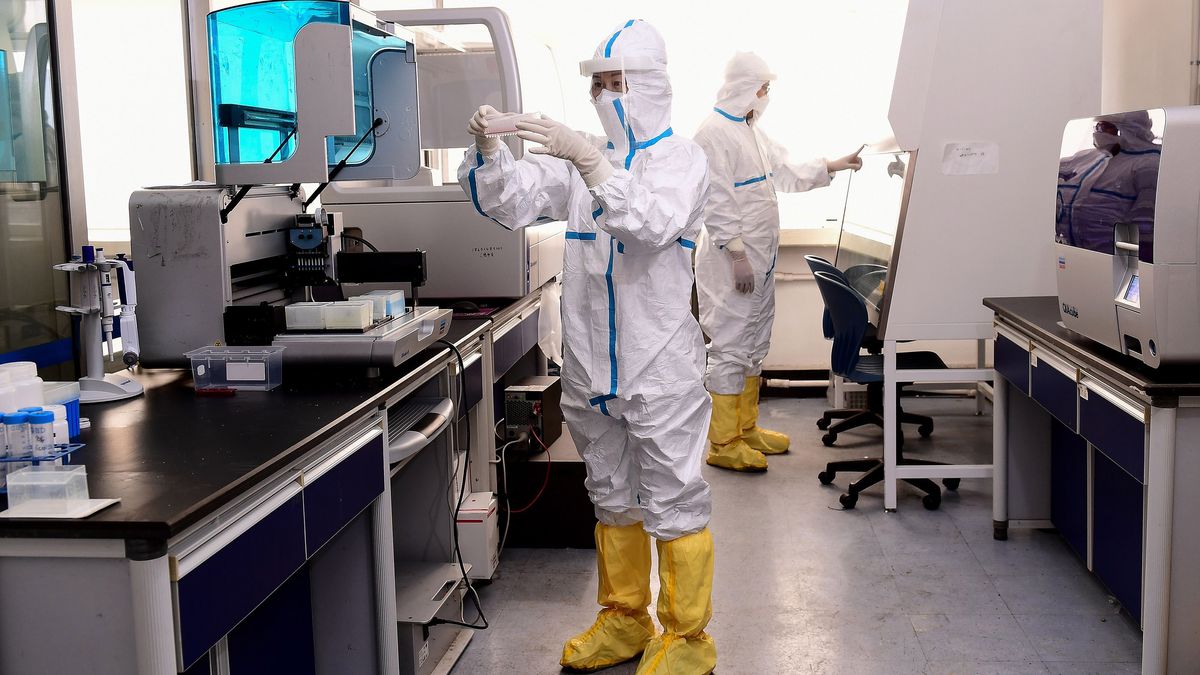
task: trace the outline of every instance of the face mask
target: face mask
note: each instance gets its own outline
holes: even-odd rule
[[[1093,132],[1093,145],[1098,149],[1112,151],[1120,146],[1120,140],[1118,136],[1112,134],[1100,132]]]
[[[751,108],[754,112],[756,118],[762,117],[770,101],[769,95],[760,97],[756,97]]]
[[[628,150],[628,135],[625,127],[621,119],[622,114],[628,114],[628,110],[624,107],[628,101],[626,97],[606,89],[601,91],[600,95],[592,100],[602,125],[609,140],[617,150]],[[618,105],[621,106],[622,113],[617,112]]]

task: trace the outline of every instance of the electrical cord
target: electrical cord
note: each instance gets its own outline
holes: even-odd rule
[[[549,449],[537,434],[531,424],[530,431],[531,435],[535,438],[540,446],[545,450],[547,458],[546,463],[546,472],[543,483],[538,492],[528,504],[519,509],[509,509],[509,515],[523,513],[529,510],[537,503],[544,493],[550,481],[551,471],[551,455]]]
[[[369,248],[372,252],[379,253],[379,249],[367,240],[359,236],[342,233],[341,238],[358,242]]]
[[[504,437],[500,435],[499,431],[499,427],[505,422],[505,418],[501,418],[494,427],[494,433],[497,440],[504,441]]]
[[[462,580],[471,596],[478,615],[478,619],[483,625],[445,619],[435,618],[429,625],[448,624],[476,630],[486,630],[490,626],[484,614],[478,593],[469,579],[462,556],[457,527],[460,512],[470,474],[471,430],[469,419],[465,434],[466,446],[463,476],[457,500],[453,510],[453,519],[452,530],[454,554],[459,568]],[[461,412],[466,389],[465,362],[458,347],[444,338],[436,341],[447,346],[454,352],[458,362],[459,395],[456,410]]]
[[[528,441],[529,437],[527,433],[523,431],[516,439],[505,444],[499,451],[499,462],[501,466],[502,488],[505,501],[505,526],[499,546],[498,550],[497,557],[501,555],[505,547],[511,521],[511,501],[507,486],[507,477],[506,454],[508,448],[514,444],[521,443]]]

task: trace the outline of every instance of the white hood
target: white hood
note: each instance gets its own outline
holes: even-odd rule
[[[764,60],[752,52],[737,52],[727,65],[725,72],[725,81],[718,93],[715,107],[728,117],[744,118],[747,112],[755,108],[757,101],[757,93],[765,83],[776,79],[776,75],[772,73]]]
[[[593,59],[581,63],[581,72],[587,76],[601,72],[622,71],[626,90],[622,95],[604,91],[593,101],[609,141],[622,165],[628,168],[636,151],[670,133],[671,123],[672,88],[667,74],[665,44],[661,36],[653,26],[641,20],[630,20],[604,38],[597,48]]]

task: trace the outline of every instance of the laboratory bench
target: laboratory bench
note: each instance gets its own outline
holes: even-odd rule
[[[993,536],[1003,541],[1013,527],[1054,527],[1089,570],[1104,584],[1143,631],[1143,673],[1182,672],[1200,663],[1200,578],[1194,573],[1200,563],[1200,488],[1200,368],[1192,366],[1151,369],[1132,358],[1088,340],[1062,326],[1056,297],[988,298],[983,303],[995,313],[993,458],[994,470]]]
[[[119,503],[84,519],[0,519],[0,673],[82,672],[119,674],[212,673],[427,673],[465,647],[471,632],[436,620],[461,618],[464,589],[454,550],[454,503],[465,473],[473,490],[491,490],[495,393],[505,374],[528,361],[537,343],[540,294],[535,293],[483,318],[454,318],[447,339],[457,347],[466,366],[460,377],[458,355],[441,344],[371,379],[349,369],[285,369],[283,386],[271,392],[240,391],[229,397],[197,396],[187,370],[144,370],[135,374],[146,390],[139,398],[84,408],[91,424],[71,462],[86,465],[91,498],[120,498]]]

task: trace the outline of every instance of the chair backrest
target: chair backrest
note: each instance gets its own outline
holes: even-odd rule
[[[819,256],[813,255],[805,255],[804,258],[813,273],[820,272],[825,272],[840,278],[845,278],[845,274],[831,262]]]
[[[805,255],[804,258],[813,273],[824,272],[839,278],[848,283],[843,272],[828,260],[816,255]],[[822,322],[823,336],[827,339],[833,339],[833,329],[828,310],[824,310],[822,318]]]
[[[833,345],[831,353],[831,369],[836,375],[847,376],[854,371],[857,365],[862,342],[868,326],[868,317],[864,301],[861,296],[840,279],[826,272],[816,271],[814,276],[824,301],[827,313],[832,323],[833,335]]]

